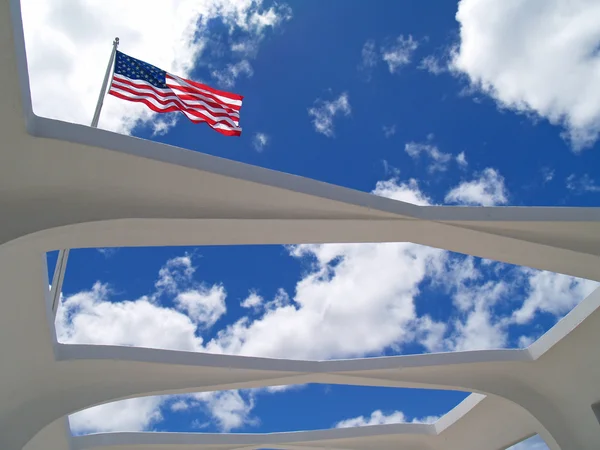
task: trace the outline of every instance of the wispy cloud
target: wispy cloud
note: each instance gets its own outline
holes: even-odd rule
[[[263,151],[270,142],[270,138],[267,134],[259,132],[256,132],[252,139],[252,144],[256,151],[261,152]]]
[[[460,168],[466,168],[468,165],[468,161],[467,161],[465,152],[463,151],[456,156],[456,161]]]
[[[396,134],[397,129],[395,124],[393,124],[388,126],[384,125],[382,128],[384,135],[386,138],[390,138],[392,136]]]
[[[253,68],[248,60],[245,59],[233,64],[228,64],[224,69],[218,70],[213,70],[211,74],[214,79],[217,80],[218,84],[226,88],[230,88],[234,86],[238,78],[243,75],[250,77],[254,74]]]
[[[401,67],[410,63],[414,52],[418,47],[418,42],[410,35],[406,38],[401,34],[395,41],[389,44],[382,46],[382,59],[387,63],[390,73],[397,73]]]
[[[383,167],[385,176],[393,179],[397,179],[400,175],[400,170],[396,167],[392,165],[386,160],[382,160],[382,162]]]
[[[543,178],[543,183],[547,183],[553,180],[555,175],[555,170],[548,167],[543,167],[541,170],[542,180]]]
[[[427,157],[430,161],[428,166],[428,170],[430,173],[446,171],[450,162],[452,159],[452,154],[441,152],[438,147],[430,143],[424,143],[410,142],[405,144],[405,152],[413,159],[418,160],[423,155]]]
[[[347,93],[343,93],[337,98],[330,101],[325,101],[321,99],[316,99],[314,106],[308,109],[308,113],[312,120],[315,131],[328,137],[332,137],[335,135],[334,130],[334,118],[338,116],[349,116],[351,112],[351,107],[349,101],[349,97]]]
[[[580,193],[589,192],[589,193],[600,192],[600,185],[587,174],[583,175],[578,178],[575,174],[571,174],[566,181],[566,185],[567,189],[576,193]]]
[[[99,249],[95,249],[106,258],[109,258],[113,256],[118,252],[118,248],[97,248]]]
[[[360,71],[364,73],[368,79],[370,79],[372,70],[377,64],[380,56],[377,50],[376,44],[373,39],[370,39],[365,42],[361,51],[361,61],[358,67]]]
[[[422,59],[418,66],[418,69],[425,70],[434,75],[438,75],[448,71],[448,67],[447,63],[443,63],[440,59],[432,55],[429,55]]]

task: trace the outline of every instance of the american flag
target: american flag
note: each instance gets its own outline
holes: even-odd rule
[[[143,103],[155,112],[162,113],[180,111],[195,123],[205,122],[216,131],[228,136],[238,136],[242,133],[239,124],[239,114],[242,103],[243,96],[214,89],[204,84],[181,78],[142,61],[117,51],[113,77],[109,94],[125,100]]]

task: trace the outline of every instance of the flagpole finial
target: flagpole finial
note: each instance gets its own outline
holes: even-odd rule
[[[119,37],[115,37],[114,42],[115,47],[119,45]]]

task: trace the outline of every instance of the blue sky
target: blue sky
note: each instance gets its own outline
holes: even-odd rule
[[[123,52],[183,76],[244,95],[241,138],[226,137],[177,115],[155,116],[143,107],[108,97],[99,126],[217,156],[421,204],[598,206],[600,195],[599,155],[600,95],[597,80],[599,31],[588,22],[600,12],[592,0],[568,8],[566,0],[538,1],[535,9],[516,1],[471,0],[436,2],[379,0],[376,7],[362,0],[299,1],[167,2],[172,7],[149,8],[139,17],[131,7],[114,1],[83,1],[76,7],[22,0],[34,107],[42,115],[85,124],[90,120],[113,37],[119,35]],[[592,282],[456,255],[407,243],[391,244],[99,249],[73,250],[69,263],[56,330],[64,342],[106,343],[291,358],[324,359],[523,346],[540,336],[597,286]],[[171,398],[148,398],[79,413],[70,423],[76,433],[119,429],[185,431],[274,431],[327,428],[349,419],[351,425],[434,419],[461,402],[465,393],[314,385],[269,391],[233,392]],[[46,85],[59,78],[71,84],[75,94],[64,98]],[[559,17],[554,28],[544,25],[548,17]],[[559,29],[565,38],[549,40]],[[57,255],[49,254],[50,271]],[[533,441],[528,448],[544,448]]]

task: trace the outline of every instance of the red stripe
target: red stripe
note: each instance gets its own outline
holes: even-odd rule
[[[205,90],[217,95],[218,95],[234,100],[242,101],[244,97],[240,95],[224,91],[218,90],[204,84],[187,79],[181,78],[183,80],[193,86],[197,88]],[[167,76],[171,76],[168,73]]]
[[[203,105],[190,105],[183,101],[185,100],[173,93],[169,95],[162,93],[162,98],[158,97],[161,93],[155,92],[157,91],[149,87],[143,90],[138,90],[121,85],[113,84],[110,89],[118,89],[122,91],[128,92],[134,95],[150,96],[157,102],[164,105],[167,105],[172,102],[177,104],[186,109],[192,109],[202,111],[202,110],[206,111],[211,115],[217,117],[223,117],[232,120],[234,123],[239,121],[239,116],[224,112],[213,111]]]
[[[174,105],[168,107],[160,108],[145,98],[132,98],[115,91],[111,87],[109,94],[127,101],[142,103],[149,107],[152,110],[158,113],[163,113],[181,111],[198,117],[198,120],[193,120],[186,115],[192,122],[196,123],[205,122],[217,131],[221,131],[222,130],[214,127],[214,125],[221,124],[224,122],[225,125],[234,128],[239,128],[221,120],[216,121],[204,115],[199,111],[179,107]],[[223,130],[226,131],[239,131],[237,130]]]
[[[178,81],[172,77],[167,74],[166,84],[170,89],[190,94],[202,96],[203,97],[222,106],[222,107],[231,109],[236,111],[240,111],[241,105],[237,105],[229,103],[227,103],[220,99],[215,95],[208,92],[204,92],[193,87],[184,86],[180,85]]]
[[[148,83],[134,81],[114,73],[109,94],[127,101],[135,102],[144,104],[154,112],[163,113],[180,111],[194,123],[204,122],[216,131],[227,136],[241,136],[241,131],[239,127],[239,111],[242,105],[233,105],[220,100],[215,96],[220,96],[230,100],[242,102],[243,96],[214,89],[206,85],[189,80],[172,76],[167,74],[167,85],[169,89],[161,90]],[[170,78],[176,83],[185,82],[191,86],[182,86],[169,84]],[[186,101],[204,103],[199,105],[188,105]],[[211,108],[220,109],[224,111],[212,111]],[[216,126],[224,126],[229,128],[223,129]],[[130,94],[137,97],[131,97],[126,94]],[[208,118],[207,114],[213,116]]]
[[[239,108],[235,106],[232,107],[217,101],[209,97],[197,93],[193,95],[179,95],[173,91],[174,86],[169,86],[170,93],[160,92],[162,91],[150,84],[137,82],[119,75],[116,73],[113,81],[131,86],[135,89],[150,89],[159,96],[167,98],[174,95],[183,100],[200,100],[205,102],[209,106],[215,108],[223,109],[231,115],[235,114],[236,117],[239,117]]]

